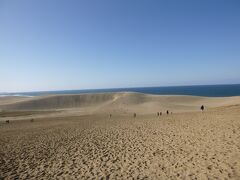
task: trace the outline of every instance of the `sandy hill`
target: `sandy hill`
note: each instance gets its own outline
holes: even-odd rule
[[[54,95],[35,97],[31,97],[23,99],[13,101],[9,100],[8,104],[6,97],[3,104],[0,97],[0,109],[13,110],[41,110],[58,109],[81,108],[90,108],[93,110],[100,112],[108,111],[109,112],[130,112],[149,113],[168,110],[176,112],[181,111],[190,111],[199,110],[199,108],[203,103],[207,108],[211,108],[225,106],[240,104],[240,97],[234,97],[212,98],[208,97],[186,96],[173,96],[151,95],[147,94],[137,93],[123,92],[125,93],[103,93],[89,94],[67,95]]]
[[[29,99],[29,97],[17,96],[0,96],[0,105],[9,104],[10,104],[22,101]]]

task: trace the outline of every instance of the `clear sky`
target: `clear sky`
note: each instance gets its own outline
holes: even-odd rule
[[[128,0],[34,0],[0,0],[0,92],[17,91],[57,90],[72,89],[129,87],[183,85],[202,84],[225,84],[240,83],[240,0]]]

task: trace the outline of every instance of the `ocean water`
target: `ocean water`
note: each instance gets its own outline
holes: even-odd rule
[[[151,94],[166,95],[191,95],[196,96],[217,97],[223,97],[236,96],[240,96],[240,84],[236,84],[232,85],[210,85],[188,86],[180,86],[158,87],[148,87],[128,88],[124,88],[104,89],[100,89],[78,90],[74,90],[52,91],[46,91],[32,92],[10,93],[1,93],[0,96],[38,96],[42,95],[59,94],[72,94],[93,93],[114,92],[135,92]]]

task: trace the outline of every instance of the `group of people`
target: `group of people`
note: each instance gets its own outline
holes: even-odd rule
[[[157,116],[162,116],[163,113],[161,112],[157,112]],[[135,113],[134,112],[133,117],[136,118],[137,114]],[[167,116],[169,113],[168,109],[166,112]],[[172,115],[172,112],[171,113]]]
[[[157,112],[157,116],[162,116],[163,113],[161,112]],[[203,104],[200,108],[202,111],[203,112],[205,108]],[[136,118],[137,114],[135,113],[134,112],[133,117]],[[169,110],[168,111],[167,109],[166,114],[169,115]],[[10,121],[8,120],[6,120],[6,123],[10,123]],[[109,114],[110,119],[112,116],[112,114]],[[34,119],[29,120],[32,122],[34,122]],[[172,112],[171,113],[172,115]]]
[[[157,112],[157,116],[162,116],[163,113],[161,112]],[[170,114],[169,110],[167,110],[166,113],[167,115]],[[171,113],[172,115],[172,112]]]
[[[161,112],[157,112],[157,116],[161,116],[164,114]],[[203,104],[200,108],[202,111],[203,112],[205,108]],[[169,110],[167,110],[166,113],[168,116],[170,114]],[[135,113],[133,113],[133,117],[136,118],[137,114]],[[112,114],[110,114],[109,116],[111,119],[112,115]],[[172,115],[172,112],[171,113]]]

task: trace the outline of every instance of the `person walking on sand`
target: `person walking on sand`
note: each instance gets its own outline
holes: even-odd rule
[[[166,113],[167,113],[168,116],[169,112],[168,109]]]
[[[134,118],[136,118],[136,113],[133,114]]]
[[[203,112],[205,108],[203,104],[201,107],[202,112]]]

